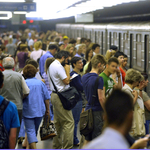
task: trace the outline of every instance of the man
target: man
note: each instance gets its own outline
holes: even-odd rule
[[[58,49],[57,45],[53,44],[52,44],[50,45],[49,46],[49,50],[42,56],[41,57],[39,62],[40,74],[43,75],[44,71],[44,67],[46,59],[54,56]]]
[[[16,105],[12,102],[9,102],[9,103],[6,108],[2,116],[0,117],[2,120],[8,133],[9,139],[9,149],[15,149],[16,141],[17,132],[17,128],[20,126],[18,113]],[[4,84],[3,85],[4,77],[4,76],[2,72],[0,70],[0,89],[3,88]],[[0,105],[1,105],[4,99],[5,98],[0,95]]]
[[[89,65],[91,65],[91,69],[92,68],[90,72],[82,76],[82,81],[83,87],[85,94],[86,97],[88,102],[86,107],[85,110],[92,109],[93,117],[93,131],[87,135],[85,137],[86,141],[90,141],[92,140],[101,134],[103,125],[103,117],[102,117],[104,105],[104,93],[103,86],[104,84],[103,79],[101,76],[98,81],[98,86],[96,90],[96,95],[95,102],[92,104],[93,101],[92,96],[93,95],[95,91],[94,92],[95,83],[98,77],[98,76],[103,70],[106,63],[106,61],[104,57],[102,55],[98,54],[93,57]]]
[[[19,116],[20,124],[22,119],[22,118],[23,98],[26,98],[24,97],[28,96],[30,90],[29,89],[24,79],[21,74],[12,70],[14,67],[14,59],[10,57],[7,57],[3,59],[3,66],[5,69],[5,71],[3,71],[4,77],[4,85],[2,89],[0,89],[0,95],[4,97],[6,99],[13,102],[17,107],[18,112]],[[19,129],[18,128],[17,134],[19,133]]]
[[[93,56],[97,54],[100,54],[100,45],[98,44],[93,44],[92,48],[93,52]]]
[[[106,69],[99,75],[103,78],[104,82],[104,86],[103,88],[105,97],[106,97],[112,92],[113,88],[117,88],[121,89],[122,87],[120,72],[119,68],[118,70],[117,68],[119,63],[117,58],[113,57],[108,60],[108,64],[106,65]],[[114,83],[113,79],[110,77],[110,75],[115,73],[116,72],[118,79],[118,83]]]
[[[77,129],[78,123],[80,119],[80,114],[82,110],[82,97],[81,93],[83,93],[83,86],[81,80],[81,75],[79,74],[81,69],[83,68],[83,64],[82,59],[81,57],[73,57],[71,60],[71,64],[73,68],[73,70],[70,74],[70,76],[74,77],[73,76],[75,77],[73,78],[71,78],[70,86],[71,86],[75,87],[78,92],[80,96],[79,95],[79,100],[75,107],[72,110],[72,112],[74,120],[75,125],[74,132],[74,145],[79,146],[80,143],[79,142],[77,135]]]
[[[140,96],[141,96],[144,102],[145,108],[145,112],[146,122],[145,126],[146,132],[146,134],[149,134],[150,132],[149,133],[150,118],[150,98],[146,92],[145,93],[144,88],[146,88],[149,82],[148,79],[148,74],[143,72],[144,73],[141,73],[144,78],[143,82],[142,80],[140,84],[139,83],[138,92]],[[141,89],[140,86],[142,83],[143,87]]]
[[[63,51],[58,52],[56,56],[56,60],[52,62],[52,63],[49,68],[48,72],[48,76],[50,84],[50,88],[52,92],[53,91],[51,95],[51,101],[53,106],[54,116],[54,122],[57,132],[57,137],[56,135],[53,139],[53,148],[56,149],[61,149],[61,148],[65,149],[69,149],[73,147],[73,138],[74,126],[74,122],[71,109],[70,111],[69,111],[63,108],[63,106],[59,97],[56,93],[55,89],[53,85],[53,82],[59,92],[61,92],[69,88],[70,78],[70,65],[68,65],[69,56],[69,52],[67,51]]]
[[[106,127],[101,135],[90,143],[87,147],[84,148],[88,149],[128,149],[129,147],[129,145],[126,139],[126,136],[130,130],[132,125],[133,115],[133,100],[128,94],[124,92],[119,90],[116,90],[112,92],[112,93],[108,98],[105,103],[104,108],[105,106],[105,118],[107,123],[107,127]]]
[[[114,56],[115,57],[117,58],[119,63],[118,68],[120,71],[121,80],[122,88],[124,86],[125,82],[125,73],[121,68],[122,63],[123,65],[124,57],[124,53],[119,51],[117,51]],[[115,83],[118,83],[118,78],[116,72],[113,74],[111,74],[111,76]]]

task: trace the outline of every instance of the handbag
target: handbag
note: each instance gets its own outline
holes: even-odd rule
[[[41,127],[40,128],[40,134],[41,140],[45,140],[51,138],[52,138],[57,135],[57,132],[55,126],[53,122],[49,121],[49,118],[48,120],[45,116],[43,122],[43,123]]]
[[[76,104],[79,100],[79,94],[75,87],[71,86],[73,87],[70,87],[67,89],[61,92],[58,92],[58,91],[52,79],[51,78],[51,76],[50,78],[54,87],[55,91],[55,93],[57,93],[60,99],[64,109],[69,110],[70,110],[75,107]],[[48,75],[50,76],[50,74]]]
[[[94,91],[93,96],[92,94],[92,99],[91,108],[85,111],[80,114],[80,131],[81,135],[87,136],[85,135],[87,135],[93,131],[93,119],[92,108],[94,105],[96,98],[97,91],[98,85],[98,83],[100,76],[98,76],[95,82]]]
[[[136,137],[136,136],[140,137],[145,136],[146,132],[145,132],[144,117],[144,109],[141,109],[138,103],[136,102],[135,106],[134,107],[134,112],[133,116],[134,114],[132,126],[130,133],[131,136]]]

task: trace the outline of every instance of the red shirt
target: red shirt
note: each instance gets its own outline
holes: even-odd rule
[[[126,73],[120,66],[119,68],[122,75],[122,79],[123,85],[123,87],[125,83],[125,79]]]
[[[1,63],[0,65],[0,71],[4,71],[5,70],[2,65]]]

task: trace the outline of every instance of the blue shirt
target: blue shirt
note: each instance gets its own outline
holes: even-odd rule
[[[5,126],[7,131],[8,131],[8,135],[9,133],[11,128],[16,128],[20,127],[20,125],[18,113],[16,105],[12,102],[10,101],[2,116],[0,117],[2,120]],[[2,102],[3,101],[4,97],[0,96],[0,106]]]
[[[45,113],[46,110],[44,101],[50,99],[50,96],[46,86],[43,82],[39,80],[34,77],[35,78],[30,78],[26,79],[26,83],[30,90],[30,92],[28,96],[23,100],[23,116],[27,118],[43,117]]]
[[[88,73],[84,75],[83,75],[81,79],[82,80],[83,88],[84,91],[87,99],[88,103],[86,107],[86,110],[91,108],[92,99],[92,95],[94,92],[95,82],[98,76],[98,74],[94,73]],[[101,106],[98,98],[98,94],[97,93],[95,102],[92,108],[93,111],[101,111],[103,110]],[[99,89],[103,90],[103,86],[104,84],[103,79],[101,76],[99,79],[98,89]]]
[[[83,92],[83,86],[81,80],[81,76],[79,74],[74,71],[73,70],[70,74],[71,77],[73,74],[78,74],[78,76],[77,76],[71,80],[70,85],[70,86],[74,86],[79,93],[79,101],[83,101],[82,100],[81,92]]]
[[[41,57],[39,63],[39,65],[41,76],[44,72],[44,68],[46,59],[54,56],[48,51],[42,56]]]

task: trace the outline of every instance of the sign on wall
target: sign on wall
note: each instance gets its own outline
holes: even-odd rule
[[[17,2],[19,3],[13,2],[14,3],[10,2],[0,2],[0,11],[30,11],[28,12],[32,11],[36,11],[36,3],[21,3]]]

